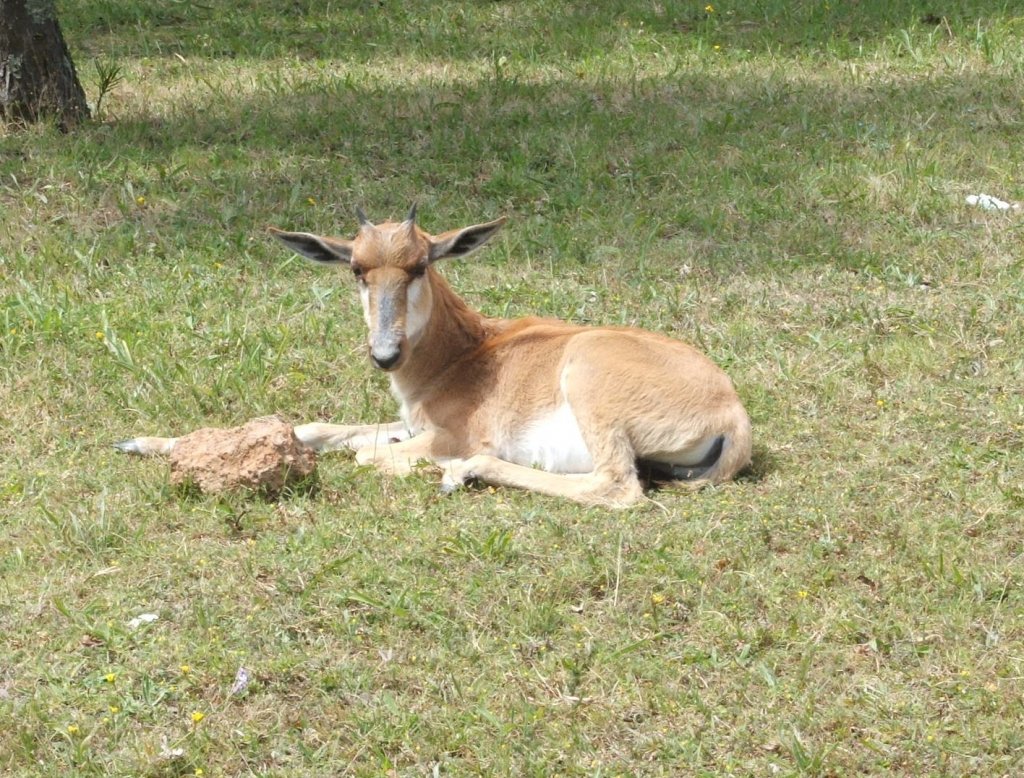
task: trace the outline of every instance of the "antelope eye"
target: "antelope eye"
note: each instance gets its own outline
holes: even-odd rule
[[[352,270],[353,274],[357,280],[363,280],[364,276],[364,271],[361,267],[353,265]]]
[[[420,278],[424,276],[426,271],[426,264],[420,264],[422,265],[417,265],[408,270],[408,274],[413,278]]]

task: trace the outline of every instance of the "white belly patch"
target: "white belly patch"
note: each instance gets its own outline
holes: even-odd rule
[[[566,402],[547,414],[534,420],[518,436],[501,447],[500,458],[514,463],[557,473],[588,473],[593,471],[593,460],[583,438],[576,418],[571,408]]]

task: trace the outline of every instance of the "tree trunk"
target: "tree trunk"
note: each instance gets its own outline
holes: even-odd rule
[[[89,117],[89,109],[72,60],[59,27],[53,0],[0,0],[0,116],[10,121],[34,122],[45,117],[54,117],[62,130],[66,130],[82,119]]]

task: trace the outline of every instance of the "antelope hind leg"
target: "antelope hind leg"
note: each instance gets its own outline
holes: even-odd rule
[[[553,473],[516,464],[488,455],[476,455],[465,460],[454,460],[445,464],[445,473],[442,488],[445,492],[455,491],[467,481],[475,478],[492,485],[522,489],[556,497],[566,498],[588,506],[596,505],[623,509],[644,499],[643,489],[635,473],[631,471],[618,475],[598,471],[582,474],[567,474]]]

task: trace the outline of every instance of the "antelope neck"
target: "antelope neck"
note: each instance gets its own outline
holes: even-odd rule
[[[411,350],[405,363],[391,375],[393,388],[404,402],[410,402],[427,387],[452,364],[479,348],[487,336],[486,318],[468,306],[450,287],[440,274],[431,268],[427,271],[432,294],[431,312],[429,320],[417,342],[409,345]]]

